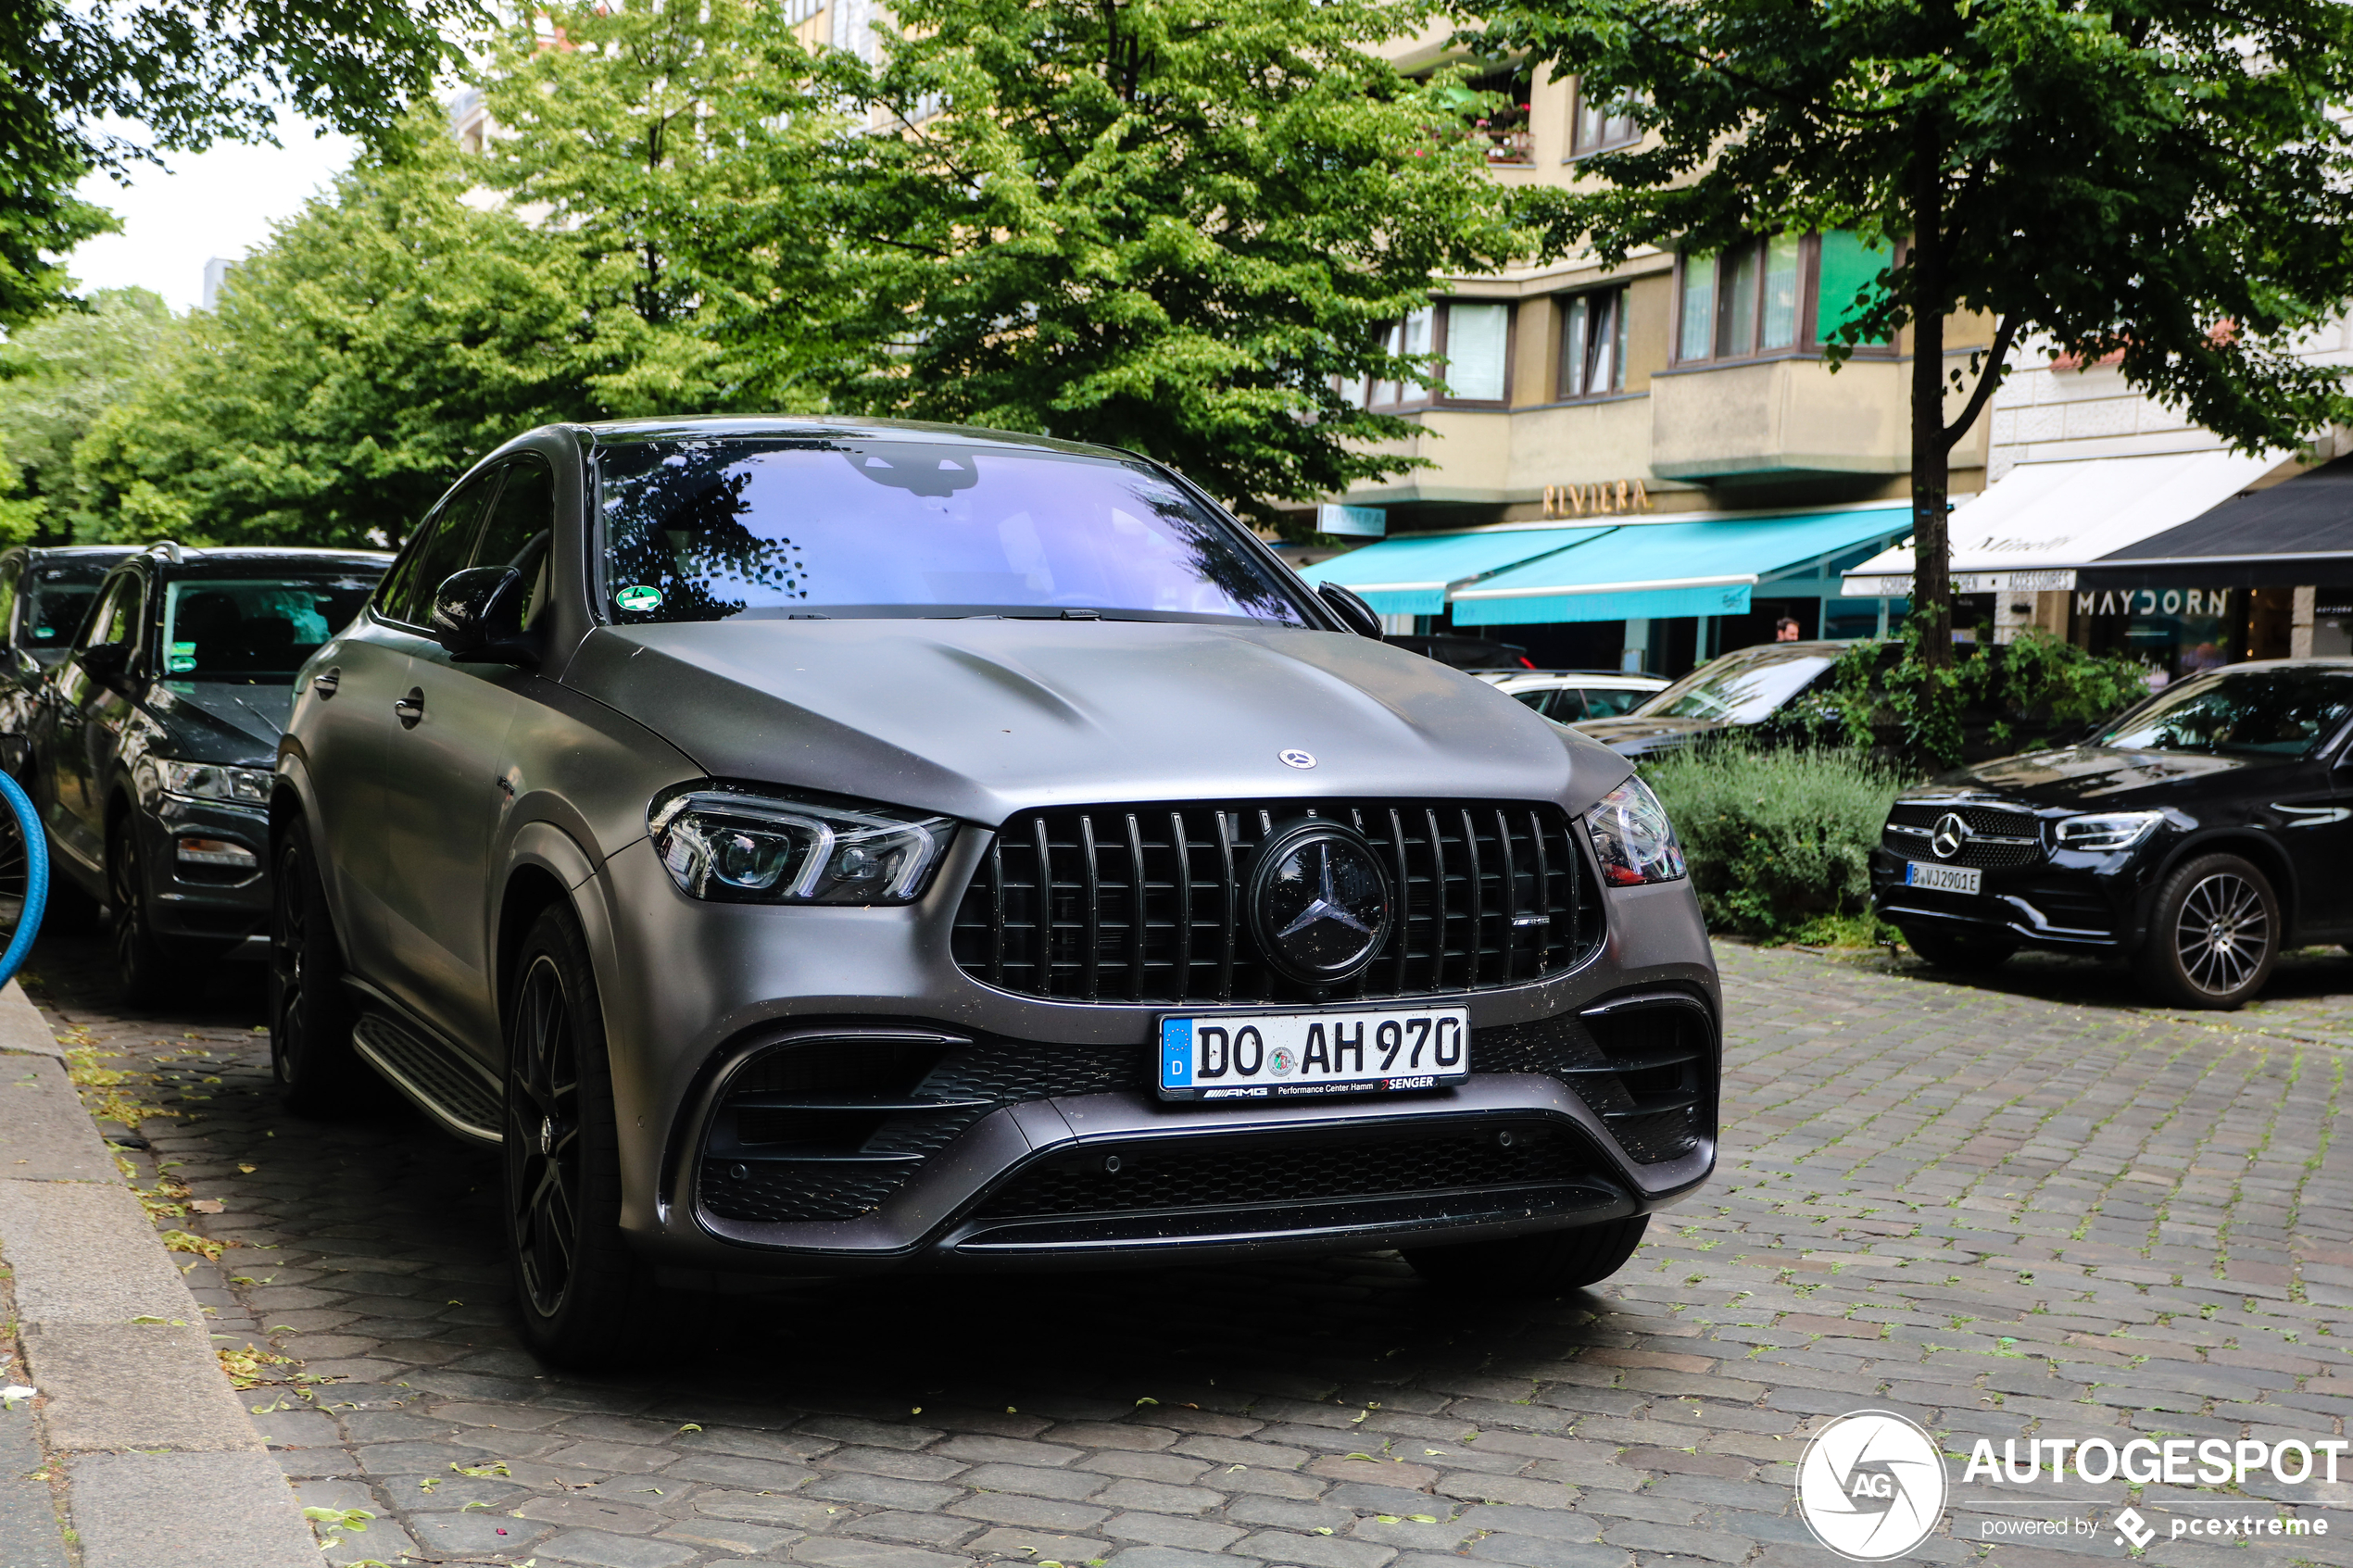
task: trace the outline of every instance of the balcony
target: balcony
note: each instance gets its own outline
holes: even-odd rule
[[[1817,358],[1785,358],[1725,365],[1706,365],[1655,373],[1650,383],[1652,428],[1650,468],[1660,479],[1699,482],[1833,474],[1894,476],[1910,469],[1906,363],[1886,358],[1853,359],[1835,373]]]

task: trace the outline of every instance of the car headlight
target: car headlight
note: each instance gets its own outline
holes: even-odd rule
[[[2165,818],[2159,810],[2077,816],[2059,820],[2053,834],[2060,848],[2092,851],[2109,851],[2132,847],[2145,839]]]
[[[903,904],[919,897],[955,834],[954,819],[881,807],[799,798],[724,785],[701,784],[659,797],[648,814],[648,828],[665,869],[684,892],[707,900],[758,903]]]
[[[135,769],[135,778],[144,799],[160,792],[184,797],[266,805],[270,798],[273,775],[271,770],[179,760],[151,756],[141,759]]]
[[[1628,886],[1677,880],[1686,875],[1686,859],[1665,809],[1652,791],[1637,777],[1630,777],[1599,801],[1587,816],[1588,827],[1604,879],[1610,885]]]

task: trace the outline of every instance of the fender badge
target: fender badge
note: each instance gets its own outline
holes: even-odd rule
[[[1290,748],[1278,752],[1278,759],[1286,765],[1295,769],[1314,769],[1316,765],[1316,759],[1311,754],[1302,749]]]

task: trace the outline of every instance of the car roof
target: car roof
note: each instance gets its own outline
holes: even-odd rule
[[[749,439],[920,441],[928,444],[979,447],[1019,448],[1119,461],[1136,461],[1139,455],[1126,450],[1014,432],[921,421],[877,419],[847,419],[837,416],[694,416],[598,421],[574,427],[602,445],[714,436]]]
[[[166,544],[152,546],[135,554],[176,575],[205,576],[269,568],[302,568],[373,570],[380,572],[395,559],[393,553],[297,546],[232,546],[193,547]]]
[[[1499,687],[1550,685],[1608,688],[1659,689],[1672,683],[1662,677],[1621,672],[1576,671],[1528,671],[1490,676]]]

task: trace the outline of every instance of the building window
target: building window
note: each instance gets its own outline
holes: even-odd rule
[[[1442,313],[1444,363],[1441,370],[1446,395],[1451,402],[1506,402],[1512,307],[1505,302],[1456,300],[1445,303]]]
[[[1471,92],[1492,95],[1472,117],[1473,132],[1487,143],[1487,159],[1491,165],[1525,166],[1534,163],[1533,136],[1530,122],[1532,105],[1532,73],[1525,68],[1498,71],[1474,79],[1466,84]]]
[[[1564,300],[1556,396],[1564,400],[1604,395],[1623,391],[1627,330],[1625,288],[1619,286],[1570,296]]]
[[[1713,256],[1687,256],[1683,258],[1676,361],[1739,358],[1795,348],[1805,336],[1804,282],[1814,244],[1804,236],[1782,234],[1743,243]]]
[[[1588,98],[1581,78],[1576,85],[1574,108],[1571,119],[1571,158],[1634,144],[1641,139],[1642,130],[1629,110],[1629,101],[1620,98],[1600,103]]]
[[[1429,355],[1436,311],[1431,307],[1414,312],[1402,322],[1390,322],[1383,330],[1383,351],[1393,356],[1417,357]],[[1373,382],[1366,407],[1377,408],[1390,408],[1425,403],[1428,398],[1428,390],[1410,382]]]

